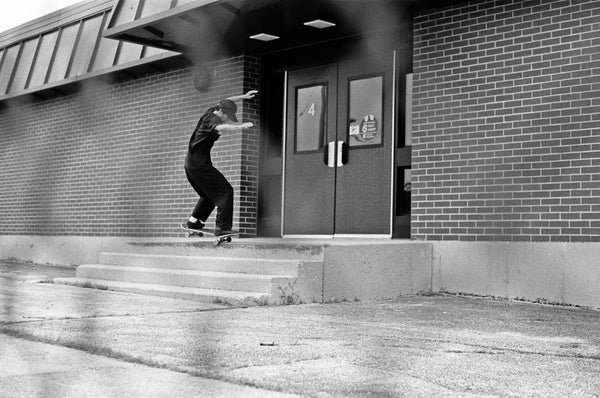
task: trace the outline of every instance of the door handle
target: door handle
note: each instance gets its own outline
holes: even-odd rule
[[[348,145],[343,141],[338,141],[337,144],[337,167],[341,167],[348,163],[348,156],[349,152],[348,149]]]
[[[336,143],[333,141],[327,144],[324,148],[324,158],[323,160],[326,165],[331,168],[335,167],[335,147]]]

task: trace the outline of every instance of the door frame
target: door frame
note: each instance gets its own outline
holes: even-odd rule
[[[281,229],[280,231],[282,238],[321,239],[344,238],[360,238],[383,239],[390,239],[393,237],[395,218],[396,166],[397,138],[398,128],[397,124],[398,120],[396,110],[398,90],[397,51],[393,49],[392,54],[392,84],[391,125],[391,130],[392,138],[389,150],[392,151],[391,156],[390,190],[390,196],[389,200],[390,210],[389,233],[383,234],[339,234],[323,235],[315,234],[308,235],[284,234],[285,210],[286,166],[287,140],[288,125],[287,121],[289,77],[288,72],[292,69],[285,69],[284,76],[283,121],[283,156],[282,169]]]

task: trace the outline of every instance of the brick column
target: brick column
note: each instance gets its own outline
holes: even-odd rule
[[[240,171],[240,189],[238,199],[236,205],[236,213],[240,231],[245,236],[256,236],[257,230],[258,186],[259,160],[259,140],[260,132],[259,97],[249,101],[247,99],[242,105],[242,110],[241,114],[243,122],[251,122],[255,125],[253,129],[245,130],[242,136],[242,141]],[[258,90],[260,86],[260,59],[252,56],[244,56],[244,72],[243,91]]]

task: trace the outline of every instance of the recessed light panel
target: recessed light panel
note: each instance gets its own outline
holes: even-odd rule
[[[322,29],[331,27],[336,26],[336,24],[331,22],[319,19],[318,19],[307,22],[305,22],[304,25],[319,29]]]
[[[269,41],[276,40],[280,38],[279,36],[269,34],[265,33],[261,33],[257,34],[250,36],[250,40],[251,39],[268,42]]]

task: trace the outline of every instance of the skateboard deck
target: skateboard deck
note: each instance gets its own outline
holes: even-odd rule
[[[233,237],[239,234],[237,231],[232,231],[232,233],[218,236],[215,235],[215,230],[210,228],[205,228],[201,230],[192,229],[188,228],[184,223],[179,226],[187,232],[187,237],[197,236],[198,237],[202,237],[205,235],[207,235],[215,237],[214,244],[217,246],[224,242],[231,242]]]

